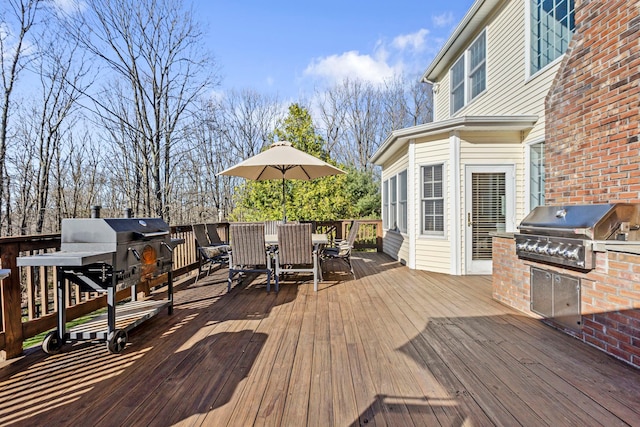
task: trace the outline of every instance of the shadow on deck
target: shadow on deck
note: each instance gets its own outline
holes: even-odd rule
[[[78,343],[66,346],[61,354],[48,357],[38,350],[0,366],[0,425],[255,425],[489,425],[634,425],[640,418],[640,372],[541,323],[491,300],[491,277],[457,277],[410,270],[380,253],[358,253],[354,259],[357,280],[344,273],[327,274],[316,294],[309,276],[285,279],[278,294],[266,292],[264,276],[252,276],[226,294],[226,268],[194,283],[192,279],[177,287],[174,315],[160,314],[132,331],[126,349],[116,356],[108,353],[103,343]]]

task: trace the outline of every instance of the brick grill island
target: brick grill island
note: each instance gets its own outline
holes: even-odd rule
[[[604,2],[576,0],[576,32],[546,100],[545,166],[546,170],[546,205],[557,206],[615,203],[640,203],[640,50],[640,13],[636,2],[615,0]],[[595,249],[595,264],[593,269],[585,271],[519,258],[516,254],[516,243],[513,235],[494,236],[493,251],[493,295],[495,299],[535,317],[542,317],[531,310],[531,269],[542,269],[553,277],[568,277],[579,281],[579,311],[582,325],[572,328],[548,318],[550,323],[571,335],[640,369],[640,245],[598,245]]]

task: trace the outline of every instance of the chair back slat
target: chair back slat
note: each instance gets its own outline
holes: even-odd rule
[[[294,265],[307,264],[313,264],[313,255],[312,228],[311,224],[287,224],[279,225],[277,232],[278,236],[278,254],[280,264],[290,264]]]
[[[359,221],[354,221],[351,226],[347,239],[348,242],[350,247],[353,247],[355,243],[359,229],[360,223]]]
[[[210,246],[210,244],[206,231],[204,224],[192,224],[192,230],[197,243],[197,247],[203,247]]]
[[[220,245],[225,243],[222,241],[218,232],[218,224],[216,223],[207,223],[206,228],[209,239],[210,244],[215,245]]]
[[[267,265],[267,255],[265,241],[265,228],[263,223],[253,223],[249,224],[230,224],[232,255],[234,265],[255,266],[262,266]]]

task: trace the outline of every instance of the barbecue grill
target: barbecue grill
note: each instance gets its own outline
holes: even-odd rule
[[[42,347],[47,354],[57,353],[66,340],[106,340],[109,352],[118,353],[124,348],[127,338],[127,331],[159,312],[163,307],[168,307],[168,313],[172,314],[173,291],[171,270],[173,248],[183,240],[171,239],[169,226],[160,218],[99,218],[99,209],[93,209],[92,218],[66,219],[62,220],[61,251],[17,258],[17,266],[51,266],[57,269],[57,329],[45,337]],[[79,286],[80,291],[106,293],[108,305],[106,331],[86,326],[66,331],[65,300],[65,279]],[[143,280],[154,278],[168,272],[168,297],[166,301],[136,301],[136,284]],[[135,316],[129,308],[119,307],[118,311],[127,312],[126,321],[116,317],[116,290],[131,287],[131,303],[140,309],[139,316]]]
[[[550,269],[534,265],[530,265],[530,309],[555,324],[579,333],[582,327],[581,298],[582,276],[595,268],[596,252],[613,245],[637,244],[640,239],[640,204],[618,204],[605,204],[557,206],[540,206],[531,211],[518,226],[520,232],[515,234],[516,253],[519,258],[534,261],[540,264],[553,265],[557,268]]]
[[[538,206],[527,215],[518,227],[520,231],[516,236],[516,253],[518,257],[545,263],[549,263],[582,270],[592,270],[595,266],[595,256],[594,247],[600,242],[614,243],[633,242],[640,240],[640,204],[605,204],[558,206]]]

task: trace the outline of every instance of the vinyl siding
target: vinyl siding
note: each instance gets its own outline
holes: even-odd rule
[[[536,115],[539,119],[532,129],[526,132],[510,131],[462,131],[415,139],[415,164],[411,165],[413,173],[413,192],[408,195],[416,201],[413,206],[414,222],[408,224],[414,251],[415,268],[448,274],[454,271],[467,272],[465,264],[465,179],[466,167],[470,165],[514,165],[516,196],[514,218],[516,225],[525,215],[525,157],[526,143],[544,141],[545,126],[544,119],[545,99],[559,66],[559,60],[531,78],[526,71],[527,30],[525,0],[505,0],[487,19],[485,25],[468,38],[467,48],[482,31],[486,31],[487,49],[487,83],[485,91],[457,112],[454,116],[491,116]],[[427,236],[421,234],[421,185],[420,166],[439,163],[444,164],[445,190],[445,236]],[[450,109],[450,77],[448,71],[435,78],[434,93],[434,121],[443,121],[451,118]],[[408,259],[409,237],[398,233],[390,232],[385,234],[384,251],[400,259]],[[399,172],[407,166],[407,150],[402,147],[401,153],[383,165],[383,180]],[[451,164],[451,140],[455,134],[460,138],[460,165]],[[460,191],[453,194],[454,185],[449,181],[451,167],[459,171]],[[460,212],[451,212],[453,198],[457,198]],[[463,50],[452,56],[449,68],[458,60]],[[462,266],[452,265],[457,256]],[[453,224],[461,229],[451,230]],[[452,235],[458,240],[452,243]]]
[[[537,115],[540,119],[526,137],[525,142],[544,138],[544,100],[559,66],[559,61],[531,78],[527,78],[526,65],[526,55],[527,43],[525,19],[525,2],[521,0],[511,0],[505,4],[504,8],[490,19],[486,26],[487,44],[487,87],[485,91],[456,113],[455,116],[512,115]],[[450,117],[449,81],[450,77],[448,71],[439,81],[438,93],[435,97],[435,115],[440,121]]]
[[[448,135],[444,135],[444,139],[416,139],[416,157],[415,190],[415,215],[416,221],[412,230],[416,233],[415,253],[416,269],[425,270],[449,274],[451,270],[451,255],[450,222],[446,220],[450,215],[448,202],[452,196],[451,187],[447,181],[449,174],[449,142]],[[429,165],[443,163],[443,174],[445,178],[445,236],[429,236],[421,234],[422,225],[421,220],[421,177],[420,168],[424,165]]]

